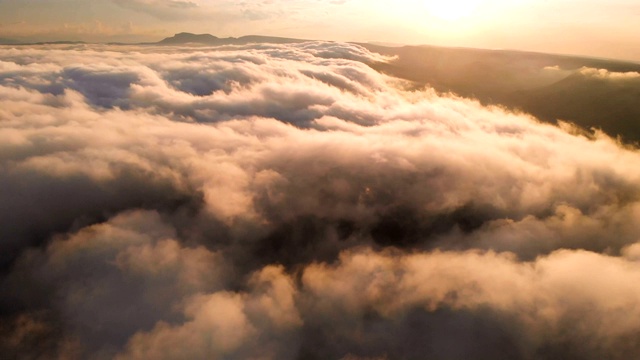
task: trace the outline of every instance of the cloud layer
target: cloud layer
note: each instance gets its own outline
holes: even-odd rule
[[[624,359],[638,353],[640,294],[634,284],[639,280],[640,154],[599,133],[585,135],[567,123],[555,128],[529,116],[428,90],[409,91],[409,85],[376,72],[366,64],[391,60],[352,44],[311,42],[302,44],[209,48],[173,48],[93,46],[0,48],[0,186],[1,336],[2,352],[20,358],[223,359],[399,359],[403,358],[492,359],[502,356],[515,359]],[[610,76],[585,69],[585,76]]]

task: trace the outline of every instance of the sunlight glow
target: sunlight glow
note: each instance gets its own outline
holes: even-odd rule
[[[425,3],[426,10],[433,16],[448,21],[454,21],[466,18],[471,17],[482,4],[484,0],[430,0]]]

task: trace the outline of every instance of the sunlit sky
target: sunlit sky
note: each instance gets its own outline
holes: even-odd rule
[[[640,61],[640,0],[611,0],[607,1],[585,0],[452,0],[442,1],[420,0],[258,0],[254,1],[204,0],[0,0],[0,37],[27,41],[78,40],[97,42],[120,41],[156,41],[178,32],[210,33],[222,37],[253,34],[342,41],[370,41],[407,44],[423,44],[491,48],[501,48],[572,54],[580,54]]]

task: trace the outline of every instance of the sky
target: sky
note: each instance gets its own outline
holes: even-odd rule
[[[0,37],[31,41],[76,40],[95,42],[124,41],[156,41],[179,32],[208,33],[222,37],[248,35],[252,34],[339,41],[381,42],[401,44],[420,44],[525,50],[567,54],[577,54],[640,61],[640,31],[637,19],[640,15],[640,3],[634,0],[597,1],[593,0],[516,0],[510,1],[488,0],[457,0],[441,1],[419,0],[278,0],[243,1],[213,0],[52,0],[0,0]]]

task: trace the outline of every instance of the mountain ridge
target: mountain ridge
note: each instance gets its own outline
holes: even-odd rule
[[[244,45],[252,43],[273,43],[280,44],[305,42],[310,40],[270,36],[252,35],[248,35],[236,38],[234,37],[220,38],[210,34],[197,34],[185,32],[181,32],[154,43],[144,43],[151,45],[184,45],[191,44],[217,46],[222,45]]]
[[[13,45],[21,43],[18,40],[6,38],[0,38],[0,45]]]

